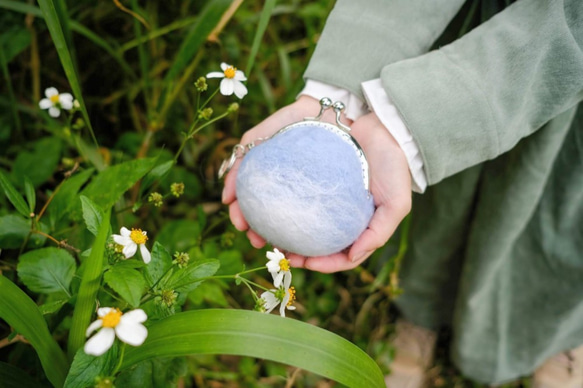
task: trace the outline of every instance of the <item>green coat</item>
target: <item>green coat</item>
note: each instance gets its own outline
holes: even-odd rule
[[[462,13],[490,9],[500,1],[463,2],[455,0],[370,0],[366,1],[338,0],[304,77],[343,87],[361,96],[360,82],[379,77],[419,147],[430,187],[424,194],[414,196],[410,247],[401,272],[404,294],[396,302],[406,319],[433,329],[445,324],[453,327],[452,357],[464,374],[481,382],[498,383],[529,374],[549,356],[583,344],[583,108],[577,109],[583,97],[583,0],[521,0],[512,4],[459,39],[428,53],[437,38],[451,32],[454,17],[463,5]]]

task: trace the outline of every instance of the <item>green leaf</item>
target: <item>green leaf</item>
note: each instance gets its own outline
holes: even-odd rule
[[[54,313],[60,310],[61,307],[69,301],[66,299],[61,299],[52,302],[46,303],[42,305],[39,306],[39,309],[43,315],[46,315]]]
[[[161,279],[163,275],[167,273],[172,266],[172,257],[164,247],[161,243],[155,242],[154,246],[151,253],[151,262],[145,267],[144,276],[147,282],[149,287],[153,286]]]
[[[178,52],[172,62],[172,66],[166,75],[164,82],[169,83],[185,69],[188,64],[190,64],[194,57],[215,27],[219,22],[222,16],[231,4],[231,0],[213,0],[208,2],[206,6],[202,9],[197,21],[184,39]]]
[[[247,74],[250,75],[255,59],[261,43],[262,38],[268,25],[271,15],[276,4],[276,0],[266,0],[264,3],[262,12],[261,13],[251,49],[248,59],[246,70]]]
[[[84,100],[82,93],[80,81],[75,68],[72,54],[67,44],[66,37],[63,30],[63,26],[54,3],[52,0],[37,0],[41,9],[53,42],[54,43],[62,65],[73,92],[74,97],[79,101],[85,122],[89,130],[96,147],[98,146]]]
[[[122,372],[115,380],[116,386],[127,388],[173,388],[178,386],[178,378],[186,375],[188,371],[188,367],[186,359],[182,357],[180,358],[167,358],[148,360],[143,361]]]
[[[86,354],[83,349],[79,349],[75,355],[68,375],[65,382],[64,388],[70,388],[93,387],[95,384],[95,378],[99,376],[110,376],[114,370],[119,358],[119,346],[114,342],[113,346],[105,353],[98,357]]]
[[[33,379],[28,372],[11,365],[4,362],[0,362],[0,381],[2,382],[1,386],[4,388],[42,388],[47,386]]]
[[[17,156],[13,166],[12,173],[15,183],[19,186],[23,182],[25,177],[28,177],[35,187],[38,187],[52,176],[60,159],[61,151],[61,141],[55,137],[50,137],[41,139],[34,143],[31,151],[21,151]]]
[[[35,212],[36,204],[36,194],[35,189],[32,183],[29,178],[25,175],[24,184],[25,193],[29,207],[30,213],[34,213]]]
[[[75,272],[76,267],[74,258],[65,250],[52,247],[48,247],[27,252],[19,257],[19,262],[17,268],[18,276],[29,289],[34,292],[47,294],[57,292],[64,292],[70,296],[69,289],[70,284]]]
[[[223,283],[215,281],[206,281],[199,286],[194,290],[188,294],[188,298],[194,305],[199,306],[205,301],[212,304],[215,307],[228,307],[229,304],[225,296],[225,291],[227,288],[227,286],[222,286]]]
[[[173,159],[163,163],[153,168],[144,178],[141,185],[140,190],[141,195],[147,191],[156,181],[164,177],[170,170],[174,164]]]
[[[68,365],[66,358],[59,346],[48,330],[46,322],[44,318],[33,300],[29,297],[17,286],[5,277],[0,275],[0,317],[11,327],[25,337],[36,351],[38,355],[46,375],[49,380],[55,387],[59,387],[63,385],[67,373]]]
[[[5,30],[0,36],[0,44],[4,53],[6,63],[8,63],[29,46],[31,42],[31,36],[30,31],[24,27],[15,27]]]
[[[128,347],[122,365],[122,370],[142,361],[155,358],[196,354],[225,354],[257,357],[291,365],[323,376],[350,387],[385,388],[384,376],[377,365],[364,351],[340,336],[312,325],[295,320],[251,311],[235,310],[210,310],[190,311],[174,315],[158,322],[149,327],[149,334],[144,344],[139,347]]]
[[[20,214],[27,218],[31,217],[30,216],[30,212],[26,203],[23,198],[14,187],[10,181],[8,177],[4,172],[0,170],[0,184],[5,194],[8,199]]]
[[[152,168],[155,162],[155,158],[133,160],[110,167],[98,174],[86,188],[82,192],[82,194],[94,201],[96,205],[104,209],[113,206],[125,192],[129,189]]]
[[[55,224],[66,214],[74,208],[74,205],[78,196],[78,192],[82,186],[89,178],[93,173],[95,169],[87,169],[76,174],[67,179],[60,187],[61,188],[57,191],[48,207],[48,211],[50,216],[51,224]]]
[[[175,269],[173,272],[163,284],[164,289],[170,289],[182,293],[187,293],[193,290],[204,279],[215,274],[218,269],[219,269],[220,265],[219,261],[215,259],[208,259],[204,260],[199,260],[182,269]]]
[[[140,272],[136,270],[128,268],[114,266],[104,274],[104,281],[127,302],[133,307],[139,306],[141,297],[146,286],[146,282]]]
[[[0,249],[17,249],[21,247],[25,240],[29,237],[26,247],[31,248],[38,248],[44,245],[46,237],[42,235],[34,233],[29,236],[31,229],[31,219],[26,220],[14,214],[4,216],[0,217]],[[47,229],[45,225],[41,223],[39,228],[46,233]]]
[[[175,252],[186,252],[191,248],[199,244],[200,232],[199,224],[195,221],[191,220],[178,220],[167,222],[157,235],[156,240],[169,250],[172,254]]]
[[[85,331],[89,325],[92,314],[95,309],[95,302],[101,282],[101,278],[104,261],[105,242],[109,236],[111,210],[109,210],[103,214],[103,220],[99,228],[97,236],[92,247],[90,255],[84,262],[84,269],[71,324],[68,345],[69,356],[72,357],[83,344],[85,340]]]
[[[83,217],[88,229],[92,234],[97,235],[99,227],[102,221],[103,217],[103,213],[101,209],[90,199],[83,195],[81,195],[80,198],[82,206]]]

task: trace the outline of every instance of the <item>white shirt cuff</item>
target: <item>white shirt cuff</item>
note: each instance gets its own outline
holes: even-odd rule
[[[324,97],[328,97],[334,101],[341,101],[345,106],[344,114],[349,119],[353,121],[370,112],[364,102],[354,94],[342,88],[314,80],[307,79],[304,89],[297,95],[307,95],[316,99],[319,100]]]
[[[420,193],[424,192],[427,186],[427,180],[422,159],[419,148],[405,124],[396,107],[392,102],[383,87],[381,79],[375,79],[361,83],[363,91],[370,108],[374,111],[379,119],[389,131],[404,152],[406,156],[412,178],[412,187],[413,191]]]

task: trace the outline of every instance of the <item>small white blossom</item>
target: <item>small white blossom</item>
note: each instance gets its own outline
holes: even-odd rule
[[[134,229],[130,230],[124,227],[122,227],[120,231],[120,235],[113,234],[113,240],[119,245],[123,246],[122,252],[126,259],[130,258],[134,256],[139,246],[143,261],[147,264],[151,261],[151,255],[145,244],[148,239],[147,232],[140,229]]]
[[[50,116],[55,118],[60,116],[61,109],[70,110],[73,108],[73,96],[69,93],[63,93],[59,94],[58,90],[54,87],[50,87],[45,90],[45,94],[46,98],[43,98],[39,103],[39,107],[42,109],[47,109]]]
[[[238,70],[234,67],[225,63],[221,63],[222,72],[212,72],[207,74],[206,78],[222,78],[220,85],[220,90],[221,94],[228,96],[234,93],[238,98],[242,99],[248,92],[246,86],[240,81],[246,81],[247,79],[242,71]]]
[[[146,327],[141,324],[147,320],[147,315],[143,310],[139,309],[130,311],[124,314],[117,308],[104,307],[98,309],[98,319],[90,324],[86,332],[87,338],[96,330],[100,329],[96,334],[87,341],[84,347],[85,353],[90,355],[99,356],[103,354],[112,346],[116,336],[122,341],[133,346],[139,346],[144,342],[148,334]]]
[[[283,253],[282,253],[275,247],[274,252],[268,251],[266,254],[268,261],[266,265],[268,270],[272,275],[275,287],[280,287],[281,283],[286,281],[287,277],[288,288],[291,283],[292,273],[291,275],[289,260],[287,260]]]
[[[280,315],[285,318],[285,310],[295,310],[295,306],[292,305],[296,298],[295,294],[296,292],[294,286],[287,288],[283,286],[278,289],[273,289],[263,292],[260,297],[263,301],[264,313],[270,313],[278,305],[280,305]]]

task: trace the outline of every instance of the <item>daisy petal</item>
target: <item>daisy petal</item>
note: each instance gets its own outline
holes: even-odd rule
[[[276,260],[278,261],[284,258],[285,258],[283,254],[276,248],[275,247],[274,252],[269,251],[266,253],[266,257],[270,260]]]
[[[60,116],[60,109],[53,106],[54,107],[50,107],[48,112],[51,117],[56,118]]]
[[[45,98],[41,100],[40,99],[39,106],[42,109],[48,109],[54,105],[48,98]]]
[[[133,242],[130,237],[126,237],[113,234],[115,235],[112,235],[114,242],[118,243],[117,244],[125,246],[130,244]]]
[[[45,95],[48,99],[49,98],[55,95],[58,95],[58,91],[57,89],[53,87],[48,87],[50,88],[45,89]]]
[[[102,307],[104,308],[100,308],[97,310],[97,314],[99,317],[103,317],[113,310],[113,308],[109,307]]]
[[[73,108],[73,96],[68,93],[64,93],[59,95],[59,101],[63,109],[70,110]]]
[[[232,95],[234,90],[234,83],[232,79],[229,79],[225,78],[221,81],[220,86],[220,93],[226,96]]]
[[[225,76],[223,72],[211,72],[206,75],[206,78],[224,78]]]
[[[127,245],[123,248],[122,252],[126,258],[126,259],[130,258],[134,256],[137,250],[137,244],[133,243],[128,245]]]
[[[284,278],[284,272],[282,271],[278,273],[276,274],[278,275],[273,276],[274,283],[274,287],[279,288],[282,283],[282,281]]]
[[[224,72],[228,67],[229,69],[230,65],[226,63],[222,62],[220,65],[221,68]]]
[[[144,245],[146,244],[140,244],[140,250],[144,263],[148,264],[151,260],[151,255],[146,246]]]
[[[91,355],[95,356],[99,356],[103,354],[111,347],[113,343],[115,338],[115,334],[114,329],[110,328],[102,328],[99,332],[89,339],[85,344],[84,349],[85,353]]]
[[[285,304],[282,302],[280,306],[280,313],[281,317],[285,317],[285,310],[286,304]]]
[[[98,319],[96,320],[90,324],[86,331],[86,337],[89,337],[92,332],[102,327],[103,321],[100,319]]]
[[[120,230],[120,234],[125,237],[129,237],[131,235],[131,231],[125,227],[122,227]]]
[[[146,321],[147,320],[147,316],[143,309],[136,309],[123,314],[123,316],[119,320],[125,323],[142,323]]]
[[[124,342],[134,346],[138,346],[142,344],[147,337],[148,333],[146,327],[141,324],[137,323],[128,323],[123,321],[119,321],[121,322],[116,326],[115,331],[119,339]]]
[[[234,94],[240,99],[242,99],[248,92],[246,87],[241,82],[237,81],[235,81],[234,84]]]
[[[240,81],[246,81],[247,79],[243,72],[239,70],[237,70],[235,74],[235,75],[234,79]]]
[[[291,284],[292,278],[292,276],[291,271],[284,271],[283,274],[283,284],[285,289],[289,289]]]

